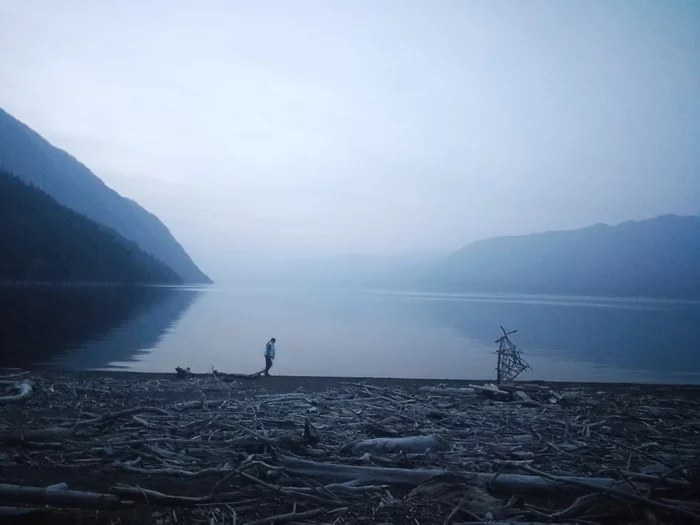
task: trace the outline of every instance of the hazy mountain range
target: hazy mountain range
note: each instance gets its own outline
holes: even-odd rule
[[[166,264],[140,249],[136,243],[124,238],[115,231],[91,220],[85,216],[60,204],[50,196],[0,168],[0,278],[0,282],[27,283],[76,283],[167,284],[181,284],[184,280]]]
[[[236,261],[238,280],[233,284],[336,288],[364,288],[456,292],[483,292],[700,298],[700,217],[666,215],[658,218],[612,226],[601,224],[582,229],[487,239],[470,244],[450,255],[422,254],[394,256],[354,255],[274,261]],[[207,283],[211,281],[195,264],[158,218],[108,187],[86,167],[67,153],[54,147],[32,130],[0,109],[0,167],[54,198],[31,196],[16,185],[7,185],[36,205],[31,213],[37,216],[33,222],[20,205],[13,208],[15,216],[6,219],[6,226],[19,219],[27,237],[44,238],[51,249],[55,248],[41,230],[42,218],[54,215],[63,219],[63,235],[74,252],[101,242],[103,257],[108,244],[124,265],[137,264],[121,275],[149,275],[163,282]],[[18,255],[15,261],[31,261],[28,275],[36,276],[36,261],[43,258],[36,244],[23,243],[34,250]],[[84,280],[114,278],[116,269],[103,265],[99,272],[82,272]],[[100,225],[99,232],[76,217],[57,210],[56,203],[71,209]],[[81,264],[95,266],[97,262],[82,254]],[[129,251],[130,241],[139,247],[128,257],[119,250]],[[7,237],[2,248],[8,253],[13,249]],[[23,273],[15,266],[14,274]],[[138,255],[141,250],[150,256]]]
[[[520,293],[549,293],[554,294],[700,298],[700,217],[669,215],[637,222],[631,221],[614,226],[600,224],[578,230],[550,232],[519,236],[493,238],[473,243],[450,255],[429,272],[425,282],[430,287],[448,291],[474,291]]]
[[[469,292],[488,293],[621,296],[636,297],[700,298],[700,217],[668,215],[636,222],[632,221],[613,226],[600,224],[582,229],[493,238],[471,243],[451,254],[419,253],[390,256],[353,254],[282,261],[260,262],[243,270],[244,282],[231,284],[256,284],[264,287],[313,288],[350,290],[361,289],[457,293]]]
[[[111,228],[125,238],[134,242],[143,250],[172,268],[186,283],[210,283],[210,279],[200,270],[162,222],[135,202],[122,196],[107,186],[85,166],[66,152],[53,146],[38,134],[0,108],[0,167],[15,175],[25,182],[35,186],[54,198],[58,203],[86,216],[97,223]]]

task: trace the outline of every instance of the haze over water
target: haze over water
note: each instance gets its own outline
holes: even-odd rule
[[[173,372],[176,366],[190,367],[195,372],[208,372],[212,366],[221,372],[252,373],[262,369],[264,343],[272,336],[278,339],[277,359],[272,373],[283,375],[457,379],[488,379],[494,376],[496,340],[501,326],[520,330],[512,336],[533,368],[522,379],[573,381],[700,383],[700,352],[696,351],[700,334],[700,302],[568,297],[411,293],[371,291],[274,291],[208,288],[5,287],[0,289],[1,304],[13,305],[15,318],[27,320],[3,334],[1,366],[41,365],[67,369],[117,369],[144,372]]]

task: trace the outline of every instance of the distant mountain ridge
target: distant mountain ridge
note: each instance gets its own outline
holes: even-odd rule
[[[211,283],[210,279],[200,270],[162,222],[131,199],[123,197],[106,185],[84,165],[66,152],[53,146],[37,133],[0,108],[0,166],[50,195],[60,203],[117,232],[125,238],[135,242],[141,249],[167,264],[188,283]]]
[[[542,293],[584,295],[607,295],[649,297],[692,298],[700,299],[700,217],[667,215],[642,221],[630,221],[614,226],[599,224],[583,229],[487,239],[470,244],[444,259],[430,274],[426,280],[432,287],[447,291],[463,291],[515,293]]]
[[[121,236],[115,231],[91,220],[85,216],[58,203],[54,198],[0,168],[0,278],[0,282],[23,283],[108,283],[131,284],[182,284],[182,278],[166,264],[141,250],[137,244]]]

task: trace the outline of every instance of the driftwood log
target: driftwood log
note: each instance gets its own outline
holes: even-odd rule
[[[115,508],[95,522],[105,525],[113,518],[127,525],[143,510],[156,523],[241,523],[320,522],[342,525],[378,523],[567,523],[624,522],[691,523],[700,512],[699,464],[700,392],[680,389],[579,387],[521,384],[484,385],[465,391],[463,386],[384,386],[355,382],[336,382],[323,391],[267,391],[275,382],[223,379],[214,375],[143,379],[46,374],[36,379],[42,403],[10,403],[0,409],[0,472],[6,485],[0,492],[0,514],[40,522],[33,514],[47,512],[67,522],[95,521],[94,509]],[[70,482],[46,488],[18,484],[39,485],[45,476]],[[114,480],[108,494],[91,493],[107,479]],[[18,376],[5,386],[15,387],[22,379]]]
[[[123,501],[115,495],[67,490],[57,490],[50,488],[45,488],[7,484],[0,484],[0,503],[25,503],[49,505],[71,508],[81,508],[104,509],[122,508],[130,504]]]
[[[428,386],[424,386],[419,388],[419,392],[431,393],[445,395],[459,394],[464,395],[472,395],[476,393],[476,389],[468,387],[442,387]]]
[[[33,394],[33,385],[31,381],[27,380],[24,380],[20,382],[14,382],[2,381],[0,384],[10,385],[12,389],[19,391],[17,394],[4,396],[0,397],[0,405],[23,402],[29,399]]]
[[[280,463],[287,472],[319,479],[330,479],[338,481],[347,481],[356,480],[363,483],[381,484],[418,485],[434,477],[452,473],[444,469],[411,469],[370,467],[341,464],[322,463],[288,457],[280,457]],[[612,488],[617,482],[612,478],[561,477],[554,481],[538,476],[515,474],[501,474],[497,477],[490,473],[451,472],[468,477],[473,477],[482,482],[489,483],[493,490],[501,492],[514,493],[538,491],[551,491],[564,489],[577,490],[577,483],[587,483],[594,486]]]
[[[393,453],[397,452],[412,453],[423,453],[429,450],[435,451],[448,450],[450,447],[448,443],[436,435],[433,434],[424,436],[414,436],[394,438],[377,438],[359,441],[351,445],[350,448],[353,454],[360,455],[367,453],[378,455],[385,453]]]

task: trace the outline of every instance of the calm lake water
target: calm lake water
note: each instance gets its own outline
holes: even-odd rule
[[[73,370],[116,369],[151,372],[172,372],[176,366],[190,367],[195,372],[208,372],[212,366],[222,372],[250,373],[262,369],[264,343],[273,335],[278,341],[274,373],[284,375],[482,379],[494,378],[496,340],[502,326],[520,331],[512,336],[533,368],[522,378],[567,381],[627,381],[684,383],[700,383],[700,302],[471,294],[463,295],[366,292],[278,292],[232,290],[218,288],[28,287],[0,287],[0,367],[41,366]]]

